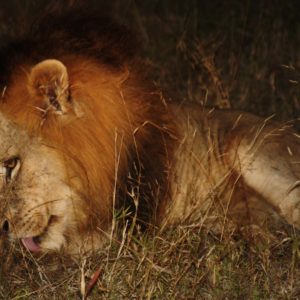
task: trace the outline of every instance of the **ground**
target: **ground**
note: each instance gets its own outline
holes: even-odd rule
[[[272,238],[268,236],[252,238],[251,234],[226,231],[225,235],[216,235],[195,223],[189,226],[179,226],[147,235],[135,233],[122,239],[122,228],[119,240],[113,240],[97,255],[76,260],[55,255],[40,257],[32,256],[19,245],[10,245],[3,241],[0,264],[0,299],[80,299],[88,288],[88,283],[95,272],[99,271],[99,277],[88,299],[300,299],[300,234],[291,228],[275,233]],[[147,61],[156,84],[162,87],[167,96],[177,101],[192,100],[208,105],[230,105],[234,108],[250,111],[263,116],[275,115],[278,120],[298,119],[300,87],[299,83],[300,55],[300,29],[298,1],[241,1],[235,0],[221,1],[128,1],[95,1],[89,0],[90,5],[112,10],[114,15],[137,31],[144,45],[142,54]],[[4,43],[6,34],[15,30],[20,22],[42,9],[48,1],[28,1],[24,4],[15,0],[0,5],[0,43]]]

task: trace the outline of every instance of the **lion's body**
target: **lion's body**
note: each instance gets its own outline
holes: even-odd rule
[[[289,223],[299,226],[298,204],[299,192],[297,188],[300,172],[299,159],[300,142],[290,123],[280,124],[243,112],[224,110],[208,110],[200,107],[195,104],[187,104],[175,107],[175,114],[180,128],[182,139],[175,153],[175,164],[172,180],[172,201],[169,217],[174,223],[184,219],[197,220],[206,220],[207,223],[220,224],[220,218],[224,223],[227,217],[242,225],[247,224],[255,224],[262,225],[268,222],[270,226],[275,226],[283,221],[280,216],[285,218]]]
[[[298,207],[300,202],[297,187],[300,174],[297,162],[300,158],[300,146],[298,138],[292,130],[248,114],[229,111],[207,110],[197,104],[178,104],[166,102],[159,91],[145,82],[139,71],[140,63],[133,55],[134,44],[127,32],[113,24],[96,18],[83,19],[65,16],[54,18],[50,16],[39,27],[26,37],[1,50],[0,57],[2,93],[1,114],[1,137],[3,142],[0,151],[3,183],[1,193],[1,227],[13,238],[22,240],[25,246],[31,251],[64,249],[68,253],[92,250],[102,246],[111,229],[114,211],[129,208],[130,218],[137,219],[142,226],[151,223],[158,225],[190,221],[199,222],[205,220],[224,223],[224,217],[231,217],[241,223],[245,221],[263,223],[273,213],[283,217],[291,224],[300,225]],[[86,24],[83,31],[80,24]]]

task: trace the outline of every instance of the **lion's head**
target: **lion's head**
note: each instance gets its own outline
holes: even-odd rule
[[[78,205],[80,196],[72,185],[72,180],[67,180],[66,168],[55,149],[37,138],[32,138],[24,131],[1,115],[0,118],[1,125],[0,133],[2,142],[0,147],[1,167],[1,220],[2,230],[9,233],[11,238],[16,239],[20,239],[29,250],[33,251],[37,251],[41,249],[59,249],[66,241],[76,225],[76,211],[71,209],[71,205]]]
[[[165,174],[172,156],[172,134],[175,130],[160,94],[142,85],[136,71],[138,64],[122,47],[129,48],[124,41],[125,32],[118,29],[107,31],[116,27],[98,24],[98,19],[89,20],[85,33],[78,27],[82,22],[73,19],[75,29],[70,25],[65,27],[40,25],[38,32],[6,49],[0,53],[0,65],[5,74],[0,77],[3,91],[0,109],[2,122],[0,136],[2,140],[0,158],[2,173],[0,226],[11,238],[20,240],[31,251],[64,249],[69,252],[98,248],[109,231],[114,208],[131,207],[131,212],[144,222],[159,216],[157,201],[167,197],[168,186]],[[62,36],[66,39],[59,47]]]

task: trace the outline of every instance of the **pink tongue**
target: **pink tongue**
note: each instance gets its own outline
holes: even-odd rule
[[[27,237],[29,238],[25,238],[21,239],[23,244],[29,251],[34,252],[39,252],[40,250],[40,246],[36,243],[32,237]]]

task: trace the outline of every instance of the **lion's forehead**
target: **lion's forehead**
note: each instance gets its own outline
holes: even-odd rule
[[[35,167],[46,167],[49,169],[53,164],[55,168],[61,167],[60,160],[61,156],[58,152],[53,146],[46,143],[40,138],[32,136],[24,129],[15,124],[2,114],[0,113],[0,161],[1,162],[13,156],[19,156],[21,160],[30,161],[35,161],[39,164]],[[50,160],[53,162],[49,165]],[[30,165],[26,166],[30,169]],[[32,164],[31,167],[34,167]]]
[[[31,136],[23,129],[16,125],[1,114],[0,115],[0,187],[1,191],[4,188],[7,171],[5,167],[5,162],[12,158],[17,157],[20,162],[21,166],[16,179],[13,183],[14,186],[18,186],[23,194],[26,189],[30,189],[39,187],[44,190],[44,194],[49,190],[49,186],[63,182],[66,182],[66,169],[62,153],[57,149],[51,145],[49,145],[40,138]]]

